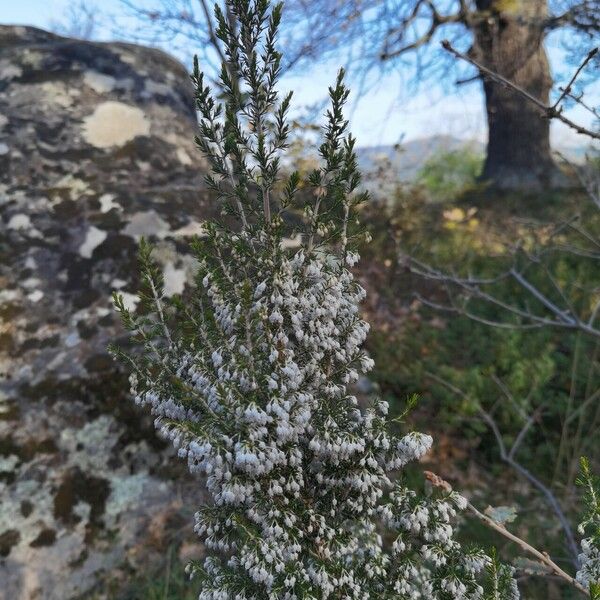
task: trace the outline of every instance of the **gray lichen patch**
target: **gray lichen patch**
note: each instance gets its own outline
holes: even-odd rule
[[[140,212],[136,212],[129,217],[129,221],[123,231],[126,235],[131,236],[137,240],[143,237],[155,236],[156,238],[163,239],[167,236],[170,231],[170,224],[164,219],[154,210]]]
[[[107,233],[104,231],[92,225],[87,229],[84,241],[79,248],[80,255],[85,258],[91,258],[94,250],[98,246],[107,238]]]
[[[165,295],[170,296],[174,294],[181,294],[184,290],[185,283],[192,281],[197,266],[194,258],[188,255],[181,255],[177,253],[175,244],[169,241],[163,241],[155,245],[154,256],[155,260],[162,266],[164,279],[164,289]]]
[[[112,91],[116,86],[116,79],[112,76],[101,73],[95,70],[87,70],[84,74],[84,85],[85,85],[91,88],[96,92],[100,94],[105,94]]]
[[[112,194],[104,194],[99,197],[100,209],[101,213],[106,213],[113,209],[122,210],[121,205],[115,200],[115,196]]]
[[[74,101],[74,96],[78,95],[78,91],[76,92],[69,88],[62,82],[45,81],[40,86],[41,98],[42,102],[54,107],[67,108],[71,107]]]
[[[164,268],[164,292],[166,296],[171,296],[175,294],[182,294],[185,288],[185,284],[187,280],[187,274],[185,268],[176,268],[174,264],[168,261]]]
[[[9,80],[14,79],[22,75],[22,70],[19,66],[12,64],[8,61],[4,60],[0,60],[0,80]]]
[[[105,520],[107,527],[112,528],[118,527],[123,516],[129,512],[137,510],[140,505],[144,503],[144,499],[154,496],[160,495],[164,496],[170,494],[169,484],[165,482],[157,482],[157,480],[146,473],[141,472],[130,476],[126,475],[116,477],[112,480],[111,491],[106,503]]]
[[[137,544],[144,535],[144,518],[149,519],[159,509],[170,506],[176,496],[172,482],[159,479],[152,471],[165,459],[155,456],[146,442],[128,441],[123,446],[123,440],[128,438],[123,425],[110,415],[102,415],[79,426],[76,415],[82,414],[63,403],[55,414],[31,416],[28,423],[32,435],[44,429],[61,430],[56,450],[63,459],[59,462],[42,452],[30,453],[23,460],[9,459],[5,465],[12,467],[17,479],[11,484],[0,482],[0,490],[3,500],[0,516],[0,550],[10,562],[0,564],[0,578],[8,582],[15,594],[14,598],[31,598],[27,595],[18,596],[22,586],[13,565],[19,564],[21,574],[33,579],[41,577],[42,589],[59,590],[62,596],[49,594],[48,598],[69,598],[75,589],[83,593],[94,581],[94,575],[125,561],[127,544]],[[19,444],[26,443],[23,431],[13,443],[15,450],[22,454]],[[35,592],[27,588],[27,594]]]

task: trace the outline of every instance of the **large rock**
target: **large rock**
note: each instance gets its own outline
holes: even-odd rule
[[[148,419],[130,407],[125,378],[106,354],[106,345],[123,334],[109,301],[112,290],[121,290],[130,303],[137,285],[136,244],[141,235],[157,240],[157,254],[164,268],[167,293],[180,293],[194,262],[184,252],[186,235],[201,232],[201,221],[211,212],[202,182],[204,167],[192,142],[196,123],[192,90],[184,67],[158,50],[120,43],[101,44],[67,39],[30,27],[0,26],[0,355],[0,399],[0,595],[13,600],[87,598],[92,589],[100,589],[103,576],[124,565],[130,568],[146,561],[151,518],[160,523],[170,521],[163,516],[174,512],[190,518],[180,500],[194,484],[182,478],[178,495],[166,469],[173,459],[154,437]],[[157,553],[167,549],[154,543]]]

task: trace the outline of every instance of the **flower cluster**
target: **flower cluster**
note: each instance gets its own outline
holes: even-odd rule
[[[217,9],[218,31],[228,58],[220,77],[228,102],[216,102],[196,65],[193,78],[201,121],[198,142],[214,172],[206,181],[225,206],[224,223],[206,223],[205,235],[192,244],[199,265],[195,283],[185,300],[164,298],[161,273],[152,260],[150,247],[143,243],[139,252],[143,271],[140,312],[132,315],[117,294],[115,304],[143,349],[142,353],[118,353],[132,369],[132,389],[137,402],[151,408],[158,431],[172,442],[193,473],[203,474],[212,502],[196,512],[196,531],[212,554],[203,563],[190,565],[191,574],[201,582],[200,600],[426,598],[447,600],[484,598],[478,579],[489,559],[479,551],[466,551],[454,540],[451,522],[465,501],[454,493],[420,497],[391,475],[425,454],[432,444],[431,437],[415,432],[399,437],[390,432],[387,403],[377,400],[365,408],[352,393],[352,384],[374,364],[361,347],[370,328],[358,311],[365,293],[349,269],[358,261],[356,208],[361,199],[353,138],[347,135],[341,109],[348,95],[341,76],[330,92],[332,103],[320,151],[324,166],[309,175],[303,189],[295,172],[284,183],[279,176],[279,154],[286,146],[288,96],[280,103],[275,88],[281,58],[273,46],[282,6],[271,8],[266,0],[228,0],[228,10],[235,24]],[[299,232],[302,247],[292,252],[283,241]],[[391,543],[380,529],[383,523],[396,538]]]
[[[579,555],[580,568],[577,573],[576,578],[578,582],[582,584],[588,590],[591,584],[600,582],[600,546],[598,538],[590,537],[582,540],[581,545],[581,552]]]

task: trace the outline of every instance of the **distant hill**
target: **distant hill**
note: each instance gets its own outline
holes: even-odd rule
[[[447,135],[437,135],[431,137],[415,139],[396,145],[383,145],[359,147],[357,151],[360,169],[367,175],[375,173],[378,169],[385,168],[388,173],[393,174],[396,180],[409,181],[414,179],[421,167],[433,156],[439,153],[452,151],[464,148],[468,148],[482,155],[485,151],[485,144],[475,140],[466,140]],[[577,146],[565,145],[557,148],[565,157],[574,162],[582,162],[588,150],[586,145]]]
[[[399,179],[407,181],[412,180],[428,159],[441,152],[448,152],[468,147],[477,152],[484,152],[485,146],[481,142],[464,140],[445,135],[441,135],[413,140],[397,145],[383,145],[364,147],[358,147],[357,152],[360,168],[366,174],[373,173],[384,166]]]

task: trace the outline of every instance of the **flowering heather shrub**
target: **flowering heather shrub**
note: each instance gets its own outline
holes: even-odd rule
[[[331,103],[319,152],[323,165],[302,182],[297,172],[284,179],[280,174],[280,158],[287,145],[288,127],[286,120],[291,94],[280,100],[276,89],[281,57],[274,44],[282,9],[263,0],[229,0],[227,5],[235,24],[217,9],[218,29],[228,60],[220,74],[226,102],[216,101],[195,63],[196,102],[201,118],[197,143],[213,169],[206,181],[224,205],[224,221],[207,223],[205,235],[192,243],[199,266],[191,295],[183,300],[164,298],[161,271],[153,261],[149,244],[141,244],[142,282],[140,312],[131,314],[118,294],[114,302],[143,352],[128,354],[115,348],[115,353],[129,365],[135,402],[150,407],[160,434],[170,439],[193,473],[203,473],[213,503],[198,510],[195,529],[211,553],[203,564],[190,564],[189,571],[200,582],[201,600],[250,599],[518,598],[510,572],[478,550],[463,549],[453,538],[452,521],[467,502],[455,492],[436,491],[424,497],[402,484],[401,469],[427,452],[433,440],[417,431],[398,438],[389,428],[386,403],[378,400],[362,410],[348,387],[373,366],[361,346],[369,330],[358,311],[365,293],[349,270],[357,262],[356,244],[360,237],[355,210],[365,196],[356,192],[360,181],[353,144],[341,111],[348,95],[341,72],[330,92]],[[300,235],[301,246],[291,250],[284,240]],[[292,226],[289,215],[301,211],[303,224]]]
[[[585,490],[585,503],[587,510],[587,514],[579,526],[579,533],[583,534],[588,533],[588,537],[584,538],[581,543],[582,552],[579,556],[580,567],[576,575],[576,579],[585,589],[589,589],[591,598],[595,600],[600,599],[600,480],[590,472],[590,468],[587,459],[581,458],[581,475],[579,483]]]

